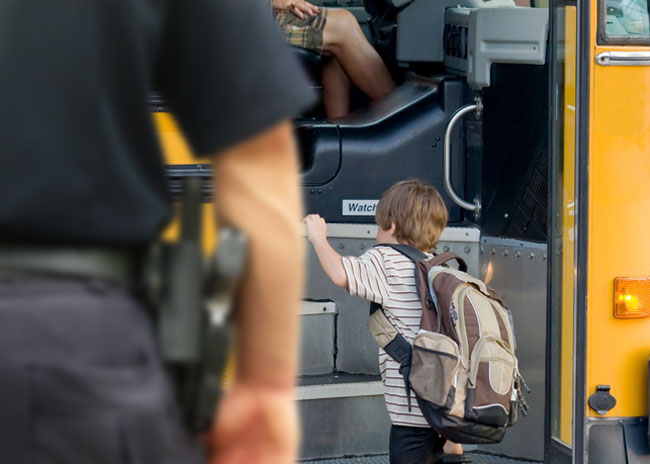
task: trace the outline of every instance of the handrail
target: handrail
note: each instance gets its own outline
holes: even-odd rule
[[[455,191],[451,183],[451,137],[456,124],[461,120],[464,115],[473,111],[475,112],[478,118],[482,110],[482,100],[477,96],[474,104],[465,105],[454,112],[449,121],[445,130],[444,143],[444,177],[445,189],[453,201],[460,207],[474,212],[476,220],[480,214],[481,204],[479,198],[475,198],[474,203],[470,203],[462,199]]]
[[[603,66],[650,66],[650,52],[624,51],[609,51],[598,54],[595,58],[596,63]]]

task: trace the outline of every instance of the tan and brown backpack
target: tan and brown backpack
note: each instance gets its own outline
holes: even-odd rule
[[[374,338],[387,353],[400,364],[400,372],[404,377],[410,408],[410,390],[414,391],[419,406],[428,423],[443,437],[456,443],[471,444],[497,443],[502,441],[506,428],[516,423],[518,410],[526,414],[527,408],[521,389],[523,382],[519,372],[511,316],[500,296],[483,282],[469,275],[464,260],[451,253],[444,253],[429,259],[424,253],[409,245],[377,245],[389,246],[415,262],[416,283],[423,309],[420,329],[411,345],[390,322],[379,305],[371,304],[370,328]],[[445,264],[454,259],[460,264],[457,270]]]

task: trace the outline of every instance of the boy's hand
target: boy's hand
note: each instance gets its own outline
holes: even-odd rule
[[[303,222],[306,226],[308,239],[313,245],[321,265],[326,274],[332,281],[336,285],[343,288],[347,288],[348,283],[347,276],[341,257],[336,250],[333,249],[327,240],[327,228],[325,220],[319,214],[310,214],[304,218]]]
[[[325,220],[321,216],[317,214],[310,214],[304,218],[303,222],[306,226],[307,232],[307,236],[309,240],[312,244],[317,243],[321,241],[326,240],[327,234],[327,228]]]

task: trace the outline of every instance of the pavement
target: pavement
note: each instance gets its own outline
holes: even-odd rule
[[[541,461],[530,460],[528,459],[504,456],[475,451],[475,452],[466,453],[472,456],[472,464],[512,464],[541,463]],[[387,455],[383,455],[379,456],[357,457],[329,459],[321,460],[303,461],[301,462],[312,464],[389,464],[389,460]]]

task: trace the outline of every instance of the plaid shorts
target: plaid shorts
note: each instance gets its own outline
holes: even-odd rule
[[[280,11],[275,14],[276,22],[280,27],[286,39],[291,45],[311,50],[319,54],[322,54],[323,38],[323,30],[326,23],[328,10],[325,8],[321,8],[321,13],[313,17],[305,14],[305,19],[302,19],[291,12],[285,11]]]

